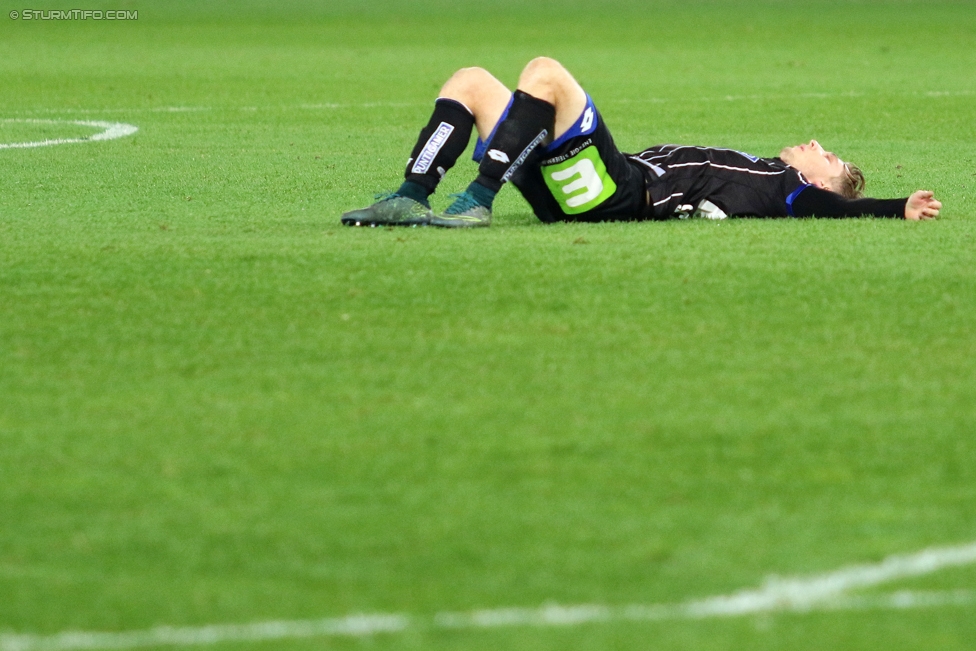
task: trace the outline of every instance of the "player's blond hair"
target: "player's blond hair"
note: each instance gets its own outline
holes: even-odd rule
[[[863,198],[863,193],[866,182],[863,172],[855,165],[851,163],[844,163],[845,172],[841,175],[833,179],[831,184],[836,192],[847,199],[856,199]]]

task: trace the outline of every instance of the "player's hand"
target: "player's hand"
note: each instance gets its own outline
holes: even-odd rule
[[[930,191],[915,191],[907,201],[905,209],[905,219],[915,221],[932,219],[937,218],[942,207],[942,203],[934,198],[934,193]]]

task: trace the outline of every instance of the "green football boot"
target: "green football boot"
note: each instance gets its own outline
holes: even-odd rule
[[[429,224],[434,217],[430,207],[413,199],[393,193],[378,196],[378,201],[367,208],[351,211],[342,215],[341,220],[342,225],[365,227],[392,226],[424,226]]]
[[[456,200],[444,212],[433,216],[429,222],[429,225],[448,228],[460,228],[487,227],[491,225],[492,217],[491,209],[478,203],[468,191],[450,196]]]

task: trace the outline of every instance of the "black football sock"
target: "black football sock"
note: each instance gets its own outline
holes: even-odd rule
[[[440,98],[435,101],[434,111],[428,123],[421,132],[407,165],[404,186],[415,184],[426,192],[424,199],[434,192],[441,179],[456,162],[468,145],[474,124],[474,117],[466,107],[455,100]],[[417,188],[408,187],[406,192],[417,193]],[[409,194],[398,191],[398,194],[417,198]]]
[[[497,192],[533,154],[539,146],[552,142],[555,118],[555,106],[516,89],[506,118],[499,123],[479,167],[479,175],[475,181],[487,189]]]

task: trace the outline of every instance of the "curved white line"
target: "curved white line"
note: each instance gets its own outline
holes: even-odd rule
[[[76,138],[52,139],[41,141],[14,143],[0,143],[0,149],[9,149],[30,148],[63,144],[110,140],[132,135],[138,131],[138,127],[130,124],[113,122],[32,119],[2,119],[0,123],[53,124],[68,124],[102,129],[104,130],[89,137]]]
[[[878,595],[859,596],[848,594],[853,590],[868,588],[903,579],[927,575],[943,569],[976,565],[976,543],[952,547],[926,549],[914,554],[891,556],[876,564],[851,566],[816,576],[769,579],[762,588],[676,604],[608,606],[604,605],[547,605],[540,608],[517,607],[460,612],[441,612],[428,619],[395,613],[381,613],[315,620],[277,621],[192,627],[164,627],[124,632],[98,632],[68,631],[48,636],[0,633],[0,651],[73,651],[85,649],[133,649],[150,646],[200,646],[231,642],[253,642],[325,636],[361,637],[404,632],[412,627],[442,629],[478,629],[521,626],[562,627],[613,621],[654,621],[741,617],[763,613],[856,610],[894,610],[948,607],[970,607],[976,604],[976,592],[969,590],[938,592],[901,591]]]

